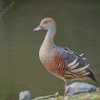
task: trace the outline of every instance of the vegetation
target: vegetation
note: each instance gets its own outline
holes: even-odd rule
[[[100,91],[95,91],[97,92],[85,93],[81,93],[76,95],[68,96],[63,97],[65,96],[59,96],[58,93],[57,93],[53,95],[44,96],[43,98],[43,96],[41,97],[35,98],[37,99],[31,99],[34,100],[100,100]]]

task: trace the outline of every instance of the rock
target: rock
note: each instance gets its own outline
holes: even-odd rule
[[[97,88],[93,85],[86,83],[80,82],[77,82],[73,83],[66,88],[66,94],[68,95],[72,95],[77,94],[83,92],[91,92],[98,91],[100,89],[98,88]]]
[[[66,96],[61,96],[57,95],[55,98],[55,94],[53,95],[41,96],[34,98],[36,99],[30,99],[33,100],[100,100],[100,91],[97,91],[93,92],[89,92],[91,93],[86,92],[84,93],[80,93],[76,95]]]
[[[31,99],[31,95],[30,91],[24,91],[20,92],[19,96],[19,100],[30,100]]]

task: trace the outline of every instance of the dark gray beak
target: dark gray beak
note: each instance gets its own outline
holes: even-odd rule
[[[40,26],[36,27],[34,30],[33,28],[33,32],[36,31],[43,30],[44,28],[45,27]]]

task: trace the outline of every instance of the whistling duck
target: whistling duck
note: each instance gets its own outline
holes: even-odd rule
[[[55,45],[54,40],[56,33],[56,25],[55,21],[51,18],[47,18],[43,19],[38,27],[33,30],[33,31],[37,31],[45,29],[47,30],[47,33],[43,42],[39,51],[39,57],[42,63],[49,72],[54,75],[62,79],[66,82],[65,87],[65,94],[63,95],[66,95],[66,88],[68,84],[68,81],[75,80],[81,80],[90,78],[91,79],[96,82],[97,82],[96,78],[93,72],[89,67],[89,64],[86,64],[85,59],[86,58],[82,58],[82,56],[83,54],[80,55],[74,52],[68,48],[67,47],[63,48],[64,47],[57,47],[59,46]]]

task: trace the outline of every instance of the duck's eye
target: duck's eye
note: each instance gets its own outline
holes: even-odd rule
[[[43,23],[47,24],[49,22],[46,21]]]

